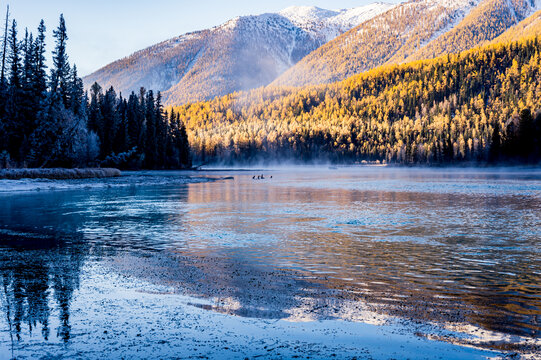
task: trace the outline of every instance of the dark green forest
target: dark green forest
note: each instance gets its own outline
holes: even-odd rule
[[[35,35],[26,29],[21,41],[18,32],[16,20],[9,20],[9,9],[5,23],[6,29],[3,35],[1,53],[0,94],[0,167],[64,167],[109,166],[134,169],[177,169],[191,166],[190,150],[184,125],[174,113],[165,113],[161,103],[161,95],[142,89],[138,95],[131,93],[127,99],[116,94],[113,88],[103,91],[97,83],[93,85],[89,95],[85,92],[82,79],[78,75],[76,65],[70,65],[67,53],[68,36],[64,17],[60,16],[59,26],[53,31],[54,49],[50,70],[46,62],[46,27],[42,20]]]

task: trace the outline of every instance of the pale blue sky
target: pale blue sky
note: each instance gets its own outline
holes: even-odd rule
[[[64,13],[68,28],[69,41],[68,46],[70,61],[77,64],[81,75],[85,75],[113,61],[153,44],[187,32],[208,28],[222,23],[236,16],[278,11],[292,5],[313,5],[327,9],[350,8],[376,2],[372,0],[233,0],[227,1],[209,0],[55,0],[0,0],[1,10],[5,13],[5,6],[9,3],[12,16],[18,21],[19,31],[22,36],[25,26],[34,32],[41,18],[45,19],[47,30],[48,49],[53,47],[52,30],[57,26],[59,14]],[[395,3],[399,0],[387,0],[387,2]]]

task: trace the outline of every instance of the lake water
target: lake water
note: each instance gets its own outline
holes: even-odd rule
[[[190,173],[158,172],[129,173],[120,179],[53,182],[39,181],[0,181],[0,267],[2,308],[0,320],[0,358],[50,356],[89,358],[118,357],[139,358],[296,358],[485,358],[517,353],[527,359],[541,355],[541,170],[402,169],[379,167],[322,169],[308,168],[264,171],[265,180],[252,179],[262,171],[234,171]],[[227,181],[216,178],[234,176]]]

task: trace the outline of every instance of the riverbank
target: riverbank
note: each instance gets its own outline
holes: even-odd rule
[[[63,180],[84,179],[99,178],[120,177],[121,173],[120,170],[112,168],[94,168],[76,169],[55,168],[51,169],[4,169],[0,170],[0,179],[9,180],[32,179],[42,179]]]
[[[115,169],[84,169],[85,173],[77,169],[70,170],[58,169],[63,171],[47,173],[40,172],[34,177],[24,177],[22,173],[10,173],[8,177],[0,177],[0,194],[40,191],[63,190],[85,190],[109,188],[130,187],[163,186],[171,186],[195,183],[228,180],[234,179],[229,176],[219,176],[197,172],[181,171],[123,171],[122,173]]]

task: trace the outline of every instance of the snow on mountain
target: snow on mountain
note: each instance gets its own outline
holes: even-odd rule
[[[87,88],[96,81],[106,88],[113,86],[125,95],[142,87],[162,91],[166,102],[177,104],[207,99],[237,91],[264,86],[268,84],[315,49],[354,27],[394,7],[394,4],[376,3],[366,6],[344,10],[327,10],[314,7],[290,7],[276,14],[270,13],[254,16],[245,16],[234,18],[223,24],[210,29],[183,35],[150,47],[104,67],[84,79]]]
[[[330,41],[307,56],[275,80],[271,85],[276,86],[286,85],[297,86],[334,82],[385,64],[396,64],[439,56],[444,54],[460,52],[483,44],[490,41],[529,16],[540,8],[541,0],[410,0],[396,6],[381,14],[374,17],[340,36]]]
[[[392,8],[397,5],[379,2],[368,5],[350,9],[332,10],[327,10],[312,6],[295,6],[289,7],[278,13],[280,15],[288,19],[297,26],[316,35],[324,35],[326,43],[339,35],[368,20]]]
[[[425,44],[453,28],[477,5],[480,0],[411,0],[392,7],[386,11],[363,22],[358,26],[329,42],[310,54],[274,81],[272,85],[286,85],[299,86],[337,81],[389,62],[401,62]],[[346,12],[342,17],[348,17]]]

